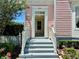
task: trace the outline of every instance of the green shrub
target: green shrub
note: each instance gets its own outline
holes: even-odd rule
[[[13,51],[15,47],[15,45],[11,43],[0,43],[0,49],[4,49],[4,51],[0,51],[0,59],[5,59],[7,57],[5,57],[8,51],[9,52],[13,52]]]
[[[65,56],[64,54],[63,59],[69,59],[69,58],[66,54]]]
[[[1,43],[0,45],[0,49],[3,48],[5,48],[6,51],[4,52],[8,52],[8,51],[12,52],[15,46],[14,44],[10,43]]]
[[[67,58],[71,59],[75,59],[76,55],[76,50],[73,48],[65,48],[64,53],[65,51],[65,54],[64,59],[69,59]]]
[[[66,50],[68,55],[71,55],[69,56],[74,57],[76,54],[76,50],[73,48],[67,48]]]
[[[59,44],[59,48],[62,49],[63,47],[62,46],[64,45],[69,48],[74,47],[75,49],[79,49],[79,41],[75,41],[67,40],[62,40],[58,42]]]

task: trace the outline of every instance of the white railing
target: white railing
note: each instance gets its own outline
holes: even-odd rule
[[[55,53],[57,53],[57,46],[56,37],[55,33],[56,35],[56,33],[53,27],[52,27],[50,28],[49,29],[49,39],[52,41],[54,48]]]
[[[28,26],[22,33],[22,46],[21,51],[21,55],[25,54],[24,53],[25,46],[27,41],[30,37],[30,28]]]

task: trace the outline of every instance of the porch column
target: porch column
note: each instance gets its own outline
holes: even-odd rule
[[[32,11],[32,38],[36,37],[35,36],[35,13],[36,12]]]
[[[44,24],[45,22],[44,31],[45,37],[48,37],[48,7],[45,11],[45,21]]]
[[[54,29],[56,33],[56,0],[54,0],[54,26],[53,33],[54,31]],[[56,38],[55,33],[52,34],[54,34],[53,40],[55,51],[56,54],[57,52],[57,42]]]

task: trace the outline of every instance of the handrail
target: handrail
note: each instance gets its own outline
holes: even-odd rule
[[[49,38],[52,42],[52,43],[54,46],[55,51],[54,49],[55,53],[57,53],[57,46],[56,37],[55,33],[56,35],[56,33],[53,27],[49,28]]]
[[[30,29],[27,25],[26,29],[21,33],[23,34],[22,37],[22,46],[21,51],[21,55],[24,54],[24,51],[26,43],[30,37],[30,30],[28,29]]]

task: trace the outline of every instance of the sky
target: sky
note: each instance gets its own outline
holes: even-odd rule
[[[15,22],[23,24],[25,19],[25,10],[24,12],[23,10],[21,15],[16,17],[16,20],[14,20]]]

